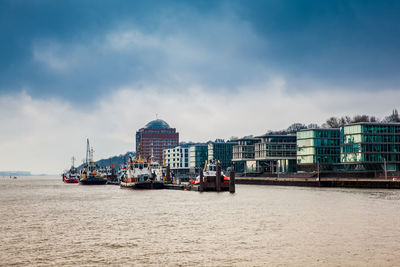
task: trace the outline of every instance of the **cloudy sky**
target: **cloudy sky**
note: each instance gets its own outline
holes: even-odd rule
[[[85,155],[86,138],[90,139],[95,151],[95,160],[134,150],[134,133],[157,115],[179,131],[181,141],[204,141],[252,134],[256,135],[285,128],[294,122],[322,124],[329,116],[366,114],[384,117],[394,108],[399,108],[400,92],[400,1],[339,1],[287,1],[283,0],[223,1],[102,1],[0,0],[0,171],[25,170],[35,173],[59,173],[68,166],[73,155],[81,162]]]

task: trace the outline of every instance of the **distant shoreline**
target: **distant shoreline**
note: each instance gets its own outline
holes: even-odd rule
[[[9,171],[3,171],[5,172],[0,172],[0,177],[3,176],[56,176],[56,174],[31,174],[30,172],[22,171],[13,171],[15,172]]]

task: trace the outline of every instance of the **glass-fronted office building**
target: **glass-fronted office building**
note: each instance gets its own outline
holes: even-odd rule
[[[262,136],[258,136],[257,138],[260,138],[261,142],[255,144],[255,158],[257,162],[257,167],[260,172],[279,173],[284,172],[296,172],[296,135],[291,134],[287,135],[279,135],[267,134]]]
[[[242,173],[253,172],[257,172],[257,164],[255,160],[255,143],[262,141],[258,138],[243,138],[236,140],[239,144],[233,146],[232,159],[234,167],[234,171]]]
[[[239,144],[235,141],[229,141],[225,142],[225,141],[221,139],[218,139],[214,142],[210,142],[208,145],[208,160],[218,160],[222,169],[223,170],[227,170],[227,168],[232,166],[232,156],[233,146]]]
[[[341,142],[340,159],[346,170],[385,170],[385,166],[388,171],[400,171],[400,123],[369,123],[359,123],[347,125],[341,128]]]
[[[331,170],[340,164],[340,128],[331,128],[329,129],[307,129],[297,132],[297,163],[300,171],[306,171],[310,172],[318,169],[323,170]]]
[[[189,162],[190,172],[197,175],[199,173],[200,169],[204,169],[205,163],[208,159],[208,144],[198,144],[190,146],[189,151]]]

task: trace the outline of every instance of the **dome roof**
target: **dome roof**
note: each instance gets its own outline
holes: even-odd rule
[[[151,121],[145,125],[145,128],[158,129],[163,129],[170,128],[170,127],[167,122],[164,122],[166,121],[160,119],[156,119],[156,120]]]

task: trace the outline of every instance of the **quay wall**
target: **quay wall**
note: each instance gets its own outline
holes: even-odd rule
[[[293,186],[320,187],[332,187],[355,188],[371,188],[394,189],[400,189],[400,181],[395,181],[392,179],[366,178],[341,178],[333,177],[335,178],[326,177],[318,179],[319,178],[288,178],[266,177],[236,177],[236,184],[243,184],[266,185]]]

